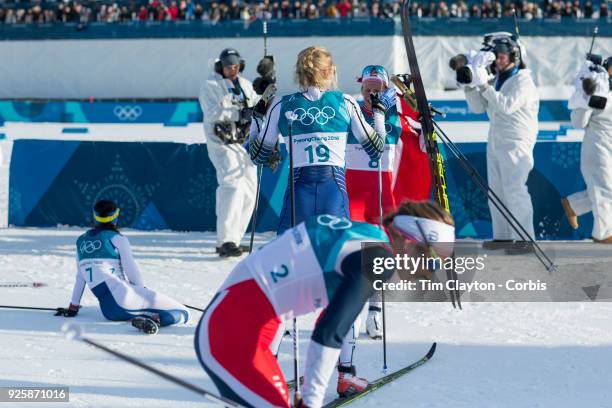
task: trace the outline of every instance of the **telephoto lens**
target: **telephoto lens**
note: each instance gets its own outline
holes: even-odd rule
[[[467,57],[463,54],[459,54],[457,55],[452,57],[449,62],[449,65],[452,70],[456,71],[460,68],[466,66],[468,63]]]

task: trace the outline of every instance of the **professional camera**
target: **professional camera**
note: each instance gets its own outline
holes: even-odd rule
[[[451,58],[448,65],[456,72],[456,79],[459,84],[471,84],[474,78],[474,74],[473,70],[481,66],[485,68],[487,76],[492,76],[494,73],[494,62],[495,58],[493,53],[488,50],[484,50],[476,51],[472,50],[467,54],[459,54]]]
[[[275,66],[273,56],[264,56],[260,61],[257,66],[257,72],[260,76],[256,78],[253,82],[253,87],[255,91],[258,95],[262,95],[268,86],[276,83],[275,70]]]
[[[586,54],[586,58],[589,62],[590,61],[596,66],[602,66],[603,68],[604,62],[602,55],[590,53],[588,53]]]
[[[581,86],[585,96],[588,98],[588,106],[595,109],[605,109],[607,102],[607,94],[612,88],[612,82],[608,72],[609,60],[604,60],[602,56],[597,54],[587,53],[586,58],[587,61],[579,73],[577,86]]]
[[[513,34],[506,32],[485,33],[482,45],[479,51],[471,51],[466,54],[459,54],[451,58],[449,62],[450,68],[456,72],[456,79],[458,83],[464,84],[468,84],[472,83],[473,77],[473,68],[483,65],[488,76],[496,75],[495,58],[491,58],[491,54],[496,55],[500,52],[508,54],[511,61],[516,63],[519,67],[524,68],[525,50],[518,38]]]

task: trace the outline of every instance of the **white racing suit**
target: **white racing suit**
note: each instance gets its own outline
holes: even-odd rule
[[[158,315],[161,326],[183,323],[189,321],[189,313],[185,306],[166,295],[144,287],[139,267],[134,259],[128,239],[117,231],[94,228],[86,232],[79,237],[76,244],[77,254],[77,272],[71,300],[72,305],[79,306],[86,285],[89,287],[98,300],[102,314],[107,319],[113,321],[123,321],[138,317]]]
[[[568,197],[571,207],[578,216],[593,211],[594,222],[592,234],[593,238],[603,240],[612,236],[612,92],[608,91],[606,106],[604,110],[589,108],[585,102],[583,106],[572,106],[571,100],[575,100],[576,94],[570,99],[571,119],[572,125],[576,128],[585,128],[585,133],[581,150],[581,171],[587,187],[586,191],[577,192]]]
[[[256,195],[257,171],[256,167],[251,161],[247,152],[240,143],[226,144],[214,133],[214,124],[219,122],[234,123],[239,120],[240,105],[237,96],[231,91],[234,87],[231,81],[214,72],[202,85],[199,96],[199,100],[204,116],[204,128],[209,158],[216,170],[218,186],[216,192],[216,211],[217,247],[227,242],[232,242],[238,245],[246,231],[253,211]],[[259,97],[254,91],[251,82],[239,76],[239,82],[243,92],[243,96],[247,106],[252,107],[258,101]]]
[[[526,184],[528,176],[534,164],[533,151],[538,131],[538,120],[539,96],[529,70],[520,68],[517,73],[506,80],[497,92],[493,86],[485,85],[473,88],[468,87],[464,88],[468,106],[475,113],[487,112],[490,122],[487,149],[487,170],[488,182],[490,186],[529,234],[535,239],[533,224],[533,211],[531,199]],[[489,205],[492,221],[493,239],[502,240],[522,240],[493,204],[489,199]]]

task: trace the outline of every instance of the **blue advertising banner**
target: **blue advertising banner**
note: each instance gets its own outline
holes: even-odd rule
[[[143,101],[139,102],[75,101],[21,101],[1,100],[0,105],[0,121],[27,122],[93,123],[133,123],[137,124],[152,123],[162,123],[172,125],[178,125],[197,122],[202,122],[203,117],[198,101],[192,100],[165,102],[153,102]]]
[[[0,121],[27,122],[97,123],[133,123],[137,124],[152,123],[163,123],[169,125],[178,125],[203,121],[203,115],[197,100],[192,100],[165,102],[154,102],[142,101],[138,102],[80,101],[17,101],[1,100],[0,105]],[[475,114],[469,111],[465,100],[431,100],[432,104],[447,115],[439,121],[488,121],[486,114]],[[541,100],[538,121],[570,122],[570,118],[566,100]]]
[[[17,140],[14,144],[10,170],[9,193],[9,225],[47,227],[60,225],[87,226],[91,224],[91,206],[97,199],[106,198],[115,200],[122,209],[121,226],[145,230],[166,229],[185,231],[215,230],[215,190],[217,186],[214,168],[208,158],[205,144],[58,141],[50,140]],[[586,188],[579,170],[580,142],[538,142],[534,152],[536,165],[529,178],[528,185],[534,208],[534,223],[537,239],[582,239],[590,237],[592,222],[590,213],[580,218],[580,230],[572,231],[565,219],[559,198]],[[451,211],[455,219],[458,237],[484,239],[491,237],[490,216],[486,198],[469,177],[454,157],[446,157],[447,181]],[[283,197],[287,184],[288,166],[284,161],[275,173],[263,171],[257,231],[276,231]],[[486,177],[486,143],[464,143],[457,145],[481,174]]]

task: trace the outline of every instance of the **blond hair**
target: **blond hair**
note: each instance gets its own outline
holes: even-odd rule
[[[331,54],[327,49],[319,46],[312,46],[303,50],[298,54],[298,58],[296,64],[296,79],[301,89],[306,90],[310,85],[321,89],[329,89],[334,82],[336,70]]]

